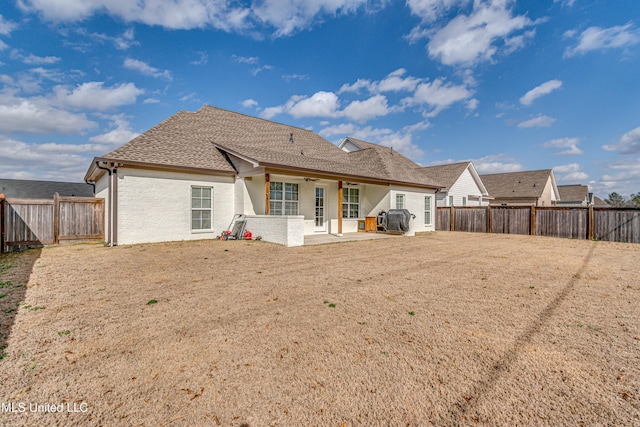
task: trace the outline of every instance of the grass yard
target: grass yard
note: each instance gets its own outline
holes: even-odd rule
[[[411,238],[387,239],[294,248],[287,248],[263,242],[229,241],[180,242],[107,248],[96,245],[59,246],[0,256],[0,426],[64,425],[93,426],[309,426],[592,425],[640,426],[640,245],[506,235],[437,232]]]

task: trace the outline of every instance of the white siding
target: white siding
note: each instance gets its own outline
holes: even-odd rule
[[[118,170],[118,244],[127,244],[168,241],[191,240],[214,238],[227,228],[233,217],[236,203],[234,177],[229,177],[149,170],[123,167]],[[191,186],[213,187],[213,231],[201,232],[191,230]]]
[[[484,201],[481,205],[478,199],[469,197],[474,196],[478,197],[482,195],[481,191],[468,168],[464,170],[464,171],[448,191],[447,196],[454,196],[454,206],[463,206],[462,198],[464,197],[467,199],[466,206],[487,206],[488,202]]]

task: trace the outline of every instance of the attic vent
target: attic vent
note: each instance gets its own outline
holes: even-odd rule
[[[292,145],[294,143],[293,134],[294,133],[290,133],[290,137],[289,141]]]

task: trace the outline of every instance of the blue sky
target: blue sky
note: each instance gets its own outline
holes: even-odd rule
[[[587,184],[602,198],[615,191],[624,195],[640,192],[640,3],[636,0],[563,0],[531,1],[489,0],[248,0],[7,0],[0,7],[0,178],[81,181],[93,157],[107,153],[180,110],[194,111],[207,104],[310,129],[337,144],[345,135],[393,147],[424,166],[471,159],[481,173],[553,168],[559,184]]]

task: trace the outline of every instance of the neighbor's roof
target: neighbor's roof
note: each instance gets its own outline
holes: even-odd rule
[[[607,202],[596,196],[594,196],[593,199],[593,206],[596,207],[610,207],[610,206]]]
[[[84,183],[46,181],[24,180],[6,179],[0,179],[0,193],[3,193],[6,198],[34,198],[51,199],[56,192],[61,196],[93,197],[94,195],[92,186]]]
[[[557,185],[560,195],[560,200],[563,202],[582,202],[588,199],[588,185]]]
[[[223,155],[223,151],[250,159],[263,167],[286,169],[408,183],[421,186],[438,187],[424,177],[379,170],[357,156],[353,157],[312,131],[209,106],[204,106],[195,112],[181,111],[116,150],[97,159],[124,163],[145,164],[174,168],[201,169],[210,171],[234,173],[234,168]],[[93,164],[87,175],[92,173]]]
[[[537,198],[541,197],[546,184],[552,173],[551,169],[543,170],[490,174],[480,176],[490,195],[495,198]]]

